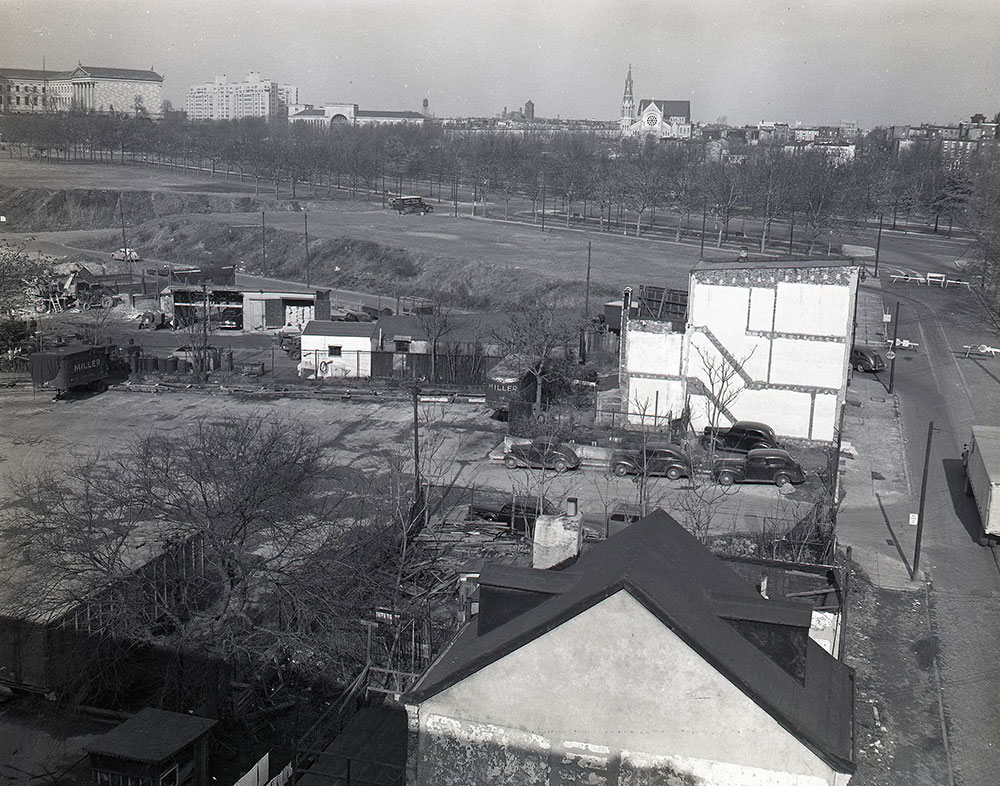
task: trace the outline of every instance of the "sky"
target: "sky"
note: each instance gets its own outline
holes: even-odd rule
[[[757,0],[0,0],[0,67],[70,69],[78,64],[155,70],[164,77],[164,97],[182,109],[188,88],[223,74],[238,82],[252,69],[277,82],[297,85],[301,103],[355,102],[362,109],[419,111],[425,97],[435,117],[491,116],[534,102],[536,117],[618,119],[625,77],[631,63],[636,99],[690,100],[693,120],[713,123],[724,116],[732,126],[767,121],[831,125],[852,120],[864,128],[897,124],[956,123],[978,112],[992,118],[1000,109],[1000,0],[812,0],[803,3]]]

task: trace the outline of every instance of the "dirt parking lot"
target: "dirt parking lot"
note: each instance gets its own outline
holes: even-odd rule
[[[0,409],[6,426],[0,434],[0,483],[9,483],[20,472],[82,453],[112,453],[125,447],[130,439],[152,432],[174,432],[202,418],[210,420],[255,414],[290,417],[314,428],[338,465],[379,468],[386,448],[409,454],[412,444],[413,410],[408,400],[398,392],[375,400],[342,400],[339,394],[265,393],[258,395],[228,395],[215,388],[200,390],[165,389],[159,393],[113,389],[100,395],[83,394],[57,401],[50,394],[21,387],[0,392]],[[577,497],[587,522],[596,526],[618,501],[637,502],[638,486],[631,478],[616,478],[600,465],[562,474],[523,469],[509,470],[488,456],[503,442],[506,425],[491,419],[482,404],[423,402],[419,405],[424,477],[436,486],[456,486],[469,490],[461,500],[475,494],[537,493],[541,483],[544,495],[557,504],[568,496]],[[808,504],[809,494],[805,488],[783,493],[772,486],[738,486],[725,490],[708,484],[697,491],[714,506],[713,531],[748,530],[758,532],[776,521],[791,521],[800,507]],[[661,505],[684,523],[692,524],[689,500],[695,492],[690,480],[651,479],[648,498],[651,506]]]

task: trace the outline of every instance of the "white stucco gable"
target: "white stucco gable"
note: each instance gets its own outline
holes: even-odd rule
[[[617,761],[619,783],[647,783],[650,775],[667,768],[696,775],[704,786],[759,786],[766,784],[797,786],[844,786],[850,776],[835,771],[627,592],[620,591],[420,703],[419,714],[423,774],[435,772],[433,734],[446,732],[451,739],[468,737],[483,742],[515,737],[520,741],[534,739],[532,755],[546,757],[549,751],[585,750],[597,769]]]

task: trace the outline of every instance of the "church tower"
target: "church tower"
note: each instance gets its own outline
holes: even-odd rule
[[[629,128],[634,122],[634,109],[633,86],[631,68],[630,63],[625,83],[620,122],[620,130],[623,135],[627,132]]]

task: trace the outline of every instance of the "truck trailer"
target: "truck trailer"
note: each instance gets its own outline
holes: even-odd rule
[[[111,371],[111,365],[108,348],[81,344],[75,344],[32,353],[29,357],[29,369],[33,384],[37,388],[46,388],[55,390],[58,397],[71,390],[83,388],[98,391],[105,391]]]
[[[966,479],[965,490],[967,495],[973,496],[980,514],[983,531],[979,538],[980,545],[987,546],[1000,539],[1000,426],[972,426],[972,440],[964,457]]]

